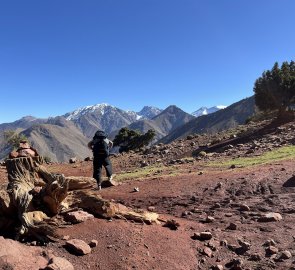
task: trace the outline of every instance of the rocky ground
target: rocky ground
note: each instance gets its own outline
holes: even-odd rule
[[[116,179],[122,183],[118,187],[106,188],[99,192],[103,197],[132,207],[156,212],[160,214],[161,224],[148,225],[119,219],[108,220],[93,218],[78,224],[68,225],[58,229],[61,239],[44,247],[26,247],[26,253],[19,247],[15,252],[5,253],[5,247],[9,247],[11,240],[0,239],[0,268],[5,269],[38,269],[37,264],[45,266],[52,257],[70,265],[54,269],[223,269],[295,269],[295,229],[293,225],[295,221],[295,179],[294,156],[269,159],[266,164],[248,165],[239,165],[240,158],[258,159],[264,154],[288,147],[292,148],[295,144],[294,136],[295,126],[293,122],[277,126],[267,122],[240,127],[235,130],[210,136],[192,136],[169,145],[158,145],[140,152],[112,156]],[[91,160],[70,164],[49,164],[48,169],[67,175],[91,176],[92,167]],[[88,243],[92,242],[93,246],[86,255],[78,255],[68,248],[67,240],[78,239]],[[1,166],[0,177],[4,189],[7,181],[5,167]],[[200,146],[207,151],[192,156]],[[18,262],[12,255],[17,252]],[[33,265],[32,258],[36,261]],[[28,245],[37,244],[33,242]]]

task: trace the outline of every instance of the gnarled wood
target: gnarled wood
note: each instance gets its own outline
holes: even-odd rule
[[[10,201],[5,214],[12,217],[17,213],[17,218],[21,225],[18,230],[19,234],[24,234],[29,233],[35,234],[36,231],[39,231],[41,222],[48,219],[47,215],[52,216],[57,214],[61,208],[61,204],[67,195],[68,187],[68,183],[64,176],[60,174],[51,174],[43,165],[43,158],[39,156],[35,157],[21,157],[13,159],[8,159],[6,162],[9,183],[7,189],[9,195]],[[36,190],[36,186],[41,186],[42,188]],[[5,196],[1,196],[1,197],[4,202]],[[15,209],[17,211],[11,211],[11,209]],[[41,225],[44,229],[44,224]]]
[[[66,202],[70,207],[78,207],[83,209],[94,215],[99,216],[105,218],[114,218],[112,217],[122,218],[138,222],[142,222],[147,224],[158,223],[158,214],[145,211],[136,211],[121,204],[108,201],[104,199],[98,194],[94,192],[81,190],[80,191],[76,191],[71,194],[67,197]]]
[[[97,192],[81,189],[89,189],[96,185],[95,179],[88,177],[65,177],[64,175],[51,173],[43,164],[43,158],[38,156],[36,157],[20,157],[6,160],[6,165],[9,181],[7,191],[1,190],[0,195],[0,230],[5,230],[8,224],[17,229],[19,235],[32,235],[39,239],[46,240],[46,237],[55,236],[55,231],[57,224],[53,221],[52,217],[63,212],[62,210],[70,209],[76,207],[81,208],[97,216],[108,218],[116,217],[121,218],[128,219],[149,224],[157,222],[158,214],[143,211],[139,212],[119,204],[103,199]],[[72,190],[69,194],[69,189]]]

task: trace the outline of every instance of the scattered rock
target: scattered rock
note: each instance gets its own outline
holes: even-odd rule
[[[210,269],[211,270],[223,270],[224,269],[222,265],[213,265],[215,266],[211,266]]]
[[[199,157],[206,157],[207,155],[208,154],[204,151],[200,151],[198,154]]]
[[[228,244],[227,240],[221,240],[220,242],[220,246],[227,246]]]
[[[80,223],[90,219],[93,219],[94,217],[93,215],[81,210],[78,211],[70,212],[65,215],[66,222],[67,221],[75,224],[76,223]]]
[[[273,222],[282,220],[282,218],[281,214],[273,212],[269,213],[268,213],[258,219],[258,222]]]
[[[217,183],[217,184],[214,189],[216,191],[220,189],[221,189],[221,188],[223,184],[224,183],[221,182]]]
[[[150,165],[149,164],[147,161],[144,160],[140,162],[140,166],[142,167],[146,167]]]
[[[228,227],[225,229],[233,230],[237,230],[237,224],[234,223],[230,223]]]
[[[269,247],[270,246],[275,246],[276,244],[276,242],[272,239],[267,240],[263,245],[263,246]]]
[[[261,261],[262,258],[261,258],[260,254],[256,253],[255,254],[251,254],[249,257],[249,260],[252,261]]]
[[[62,240],[69,240],[70,236],[68,235],[66,235],[62,237]]]
[[[266,248],[265,251],[266,256],[269,257],[273,255],[278,253],[278,248],[273,246],[270,246]]]
[[[209,216],[208,215],[205,221],[206,223],[210,223],[214,222],[215,219],[213,218],[215,217]]]
[[[239,239],[238,242],[240,244],[241,248],[244,248],[242,249],[246,251],[250,250],[251,244],[242,240]]]
[[[282,261],[290,259],[292,256],[291,252],[287,250],[280,252],[275,259],[277,261]]]
[[[250,207],[249,206],[245,204],[241,204],[240,207],[240,211],[250,211]]]
[[[91,253],[91,249],[89,245],[82,240],[76,239],[71,239],[73,240],[68,240],[66,243],[66,247],[75,254],[78,255],[85,255]]]
[[[67,260],[65,258],[59,257],[53,257],[49,262],[49,263],[45,269],[46,270],[74,270],[74,268],[72,264]]]
[[[153,206],[149,206],[147,209],[148,211],[153,212],[154,212],[156,208]]]
[[[89,244],[90,247],[93,248],[97,247],[98,245],[98,241],[96,240],[91,240],[91,242]]]
[[[201,254],[205,255],[210,258],[213,257],[213,253],[211,249],[209,247],[205,247],[201,252]]]
[[[180,225],[176,220],[172,219],[173,220],[167,220],[165,224],[162,226],[170,228],[172,230],[177,230]]]
[[[75,157],[73,157],[69,159],[69,163],[72,164],[77,162],[77,158]]]
[[[226,267],[231,269],[232,270],[237,270],[242,269],[243,261],[239,258],[235,258],[233,259],[225,265]]]
[[[202,232],[200,233],[194,233],[194,234],[191,238],[195,240],[206,241],[206,240],[210,240],[212,237],[212,236],[211,232]]]

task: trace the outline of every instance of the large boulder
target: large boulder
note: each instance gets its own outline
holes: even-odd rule
[[[41,255],[43,250],[39,247],[34,247],[26,246],[16,241],[10,239],[6,239],[0,236],[0,269],[29,270],[37,270],[45,268],[49,262]]]

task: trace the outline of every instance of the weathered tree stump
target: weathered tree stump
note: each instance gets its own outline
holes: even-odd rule
[[[64,176],[59,174],[52,174],[46,170],[46,168],[42,166],[43,162],[43,158],[39,156],[35,157],[21,157],[7,160],[6,165],[8,176],[8,182],[7,192],[9,195],[9,202],[3,193],[0,200],[2,203],[2,213],[5,210],[4,216],[7,216],[15,220],[18,235],[31,234],[35,234],[37,230],[39,233],[41,226],[44,230],[47,224],[41,224],[45,220],[49,220],[48,216],[55,216],[60,210],[62,201],[66,198],[68,189],[68,183]],[[49,226],[46,230],[46,232],[51,230]],[[4,201],[6,207],[3,207]]]
[[[15,228],[17,236],[22,236],[31,235],[43,241],[49,240],[51,236],[57,237],[55,233],[58,224],[54,223],[54,217],[59,214],[62,214],[75,208],[81,208],[97,216],[105,218],[110,218],[114,217],[128,219],[149,224],[158,222],[158,214],[144,211],[139,212],[132,209],[128,208],[121,204],[116,203],[103,199],[97,192],[89,191],[97,182],[91,177],[66,177],[61,174],[50,173],[43,164],[43,158],[39,156],[35,157],[20,157],[6,160],[6,165],[8,176],[8,182],[7,191],[0,189],[0,231],[1,233],[11,227]]]

